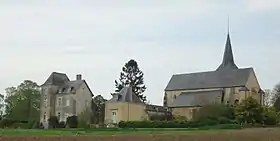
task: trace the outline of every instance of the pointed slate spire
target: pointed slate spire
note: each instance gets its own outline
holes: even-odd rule
[[[222,63],[217,69],[217,70],[228,69],[238,69],[238,68],[234,61],[233,53],[231,45],[229,33],[228,33],[226,42],[224,54]]]

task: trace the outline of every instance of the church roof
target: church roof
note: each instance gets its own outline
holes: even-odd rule
[[[234,60],[229,34],[228,33],[223,58],[223,60],[221,64],[216,71],[200,72],[196,73],[182,74],[176,74],[172,76],[166,88],[165,89],[166,91],[175,90],[184,90],[195,89],[216,88],[222,88],[236,86],[242,86],[246,85],[247,82],[251,72],[254,72],[253,68],[245,68],[239,69],[235,63]]]
[[[243,86],[247,83],[250,73],[253,72],[253,68],[245,68],[241,69],[233,69],[216,71],[202,72],[197,73],[181,74],[177,74],[172,76],[166,88],[165,89],[166,91],[175,90],[184,90],[195,89],[216,88],[222,88],[236,86]]]
[[[226,69],[238,69],[238,68],[234,61],[233,53],[231,44],[230,39],[230,37],[228,33],[225,47],[225,49],[222,63],[221,64],[217,69],[217,70]]]
[[[206,104],[211,104],[211,102],[221,103],[221,100],[223,91],[221,90],[211,90],[213,91],[208,91],[190,92],[184,92],[177,96],[175,100],[169,107],[185,107],[202,106]]]
[[[130,85],[129,87],[125,87],[122,89],[121,89],[119,93],[113,94],[112,93],[113,97],[107,102],[140,102],[140,103],[142,102],[136,95],[132,90],[132,88]]]

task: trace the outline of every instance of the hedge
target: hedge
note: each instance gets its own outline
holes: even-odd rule
[[[223,118],[224,119],[218,120],[214,120],[208,119],[200,121],[175,121],[177,120],[171,121],[120,121],[119,124],[119,128],[196,128],[201,127],[218,125],[223,124],[236,124],[236,122],[235,121],[227,120]]]
[[[0,123],[0,128],[7,128],[5,127],[11,128],[15,128],[19,127],[24,128],[28,128],[26,129],[32,128],[32,126],[34,123],[34,121],[31,121],[27,122],[29,121],[24,121],[16,120],[8,118],[5,118],[1,120]]]
[[[66,125],[70,128],[77,128],[78,124],[78,117],[76,116],[71,116],[67,118]]]

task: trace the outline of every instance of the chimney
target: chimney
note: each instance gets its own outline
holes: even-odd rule
[[[82,80],[82,75],[81,74],[77,74],[76,76],[76,80]]]

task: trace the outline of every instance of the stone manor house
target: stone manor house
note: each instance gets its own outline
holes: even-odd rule
[[[79,115],[79,114],[87,109],[91,109],[92,100],[93,94],[85,80],[82,79],[82,75],[78,74],[76,77],[76,80],[69,80],[68,76],[66,74],[62,73],[53,72],[48,78],[43,85],[41,85],[41,95],[40,118],[40,122],[44,124],[42,125],[46,128],[48,128],[48,118],[52,116],[57,116],[59,121],[63,121],[66,122],[67,117],[74,115]],[[91,121],[86,121],[89,122]]]
[[[211,71],[182,74],[174,74],[171,78],[164,90],[164,106],[152,105],[148,105],[142,102],[133,92],[131,87],[125,87],[118,93],[112,94],[112,98],[105,103],[105,124],[117,123],[122,120],[126,121],[141,120],[148,120],[150,116],[157,114],[164,114],[169,111],[175,116],[184,116],[190,119],[193,117],[195,111],[201,107],[202,105],[214,103],[235,104],[248,97],[251,96],[256,99],[262,104],[263,102],[263,92],[260,86],[253,68],[239,68],[235,63],[229,33],[227,36],[222,62],[216,70]],[[83,80],[81,75],[77,75],[76,80],[69,80],[66,74],[53,72],[42,86],[41,107],[41,113],[40,120],[47,129],[47,120],[51,115],[56,115],[60,121],[66,121],[67,116],[78,115],[86,109],[91,107],[91,102],[93,95],[85,80]]]

